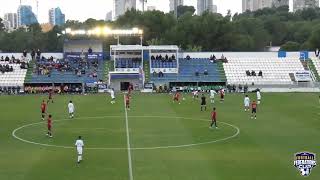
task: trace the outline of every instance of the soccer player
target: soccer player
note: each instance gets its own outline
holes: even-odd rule
[[[199,91],[195,90],[191,93],[193,94],[193,99],[200,97],[198,96],[198,92]]]
[[[211,118],[212,122],[211,123],[210,128],[213,128],[213,125],[215,125],[215,128],[218,129],[217,124],[217,117],[216,108],[214,107],[212,112],[211,113]]]
[[[252,114],[251,119],[255,118],[256,120],[257,116],[256,117],[257,109],[257,103],[254,101],[253,100],[251,107],[252,105]]]
[[[214,102],[214,100],[216,92],[215,90],[211,89],[210,92],[210,98],[212,105]]]
[[[180,93],[178,92],[176,92],[173,99],[173,102],[178,102],[180,105]]]
[[[78,156],[77,161],[78,165],[82,160],[82,156],[83,152],[84,143],[81,136],[79,136],[78,139],[77,139],[75,144],[77,151]]]
[[[133,89],[133,85],[130,83],[128,87],[128,95],[131,95],[131,93]]]
[[[71,101],[69,101],[68,106],[69,117],[72,118],[74,117],[74,112],[75,108],[73,102]]]
[[[47,121],[47,126],[48,130],[47,135],[48,136],[51,138],[53,137],[52,134],[52,115],[49,115]]]
[[[206,98],[204,94],[202,94],[201,101],[201,111],[203,111],[203,107],[206,112]]]
[[[48,97],[47,104],[51,101],[53,104],[53,91],[54,91],[52,88],[50,91],[49,89]]]
[[[244,103],[245,111],[249,111],[250,107],[250,99],[247,94],[244,99]]]
[[[111,104],[114,104],[115,102],[115,93],[113,87],[110,91],[110,95],[112,100],[111,99]]]
[[[42,118],[43,121],[45,118],[46,111],[47,107],[47,103],[46,105],[45,100],[43,100],[41,104],[41,108]]]
[[[125,97],[125,103],[127,110],[130,110],[130,98],[129,94],[126,94]]]
[[[220,101],[223,102],[224,102],[225,90],[222,88],[220,91],[220,99],[221,97]]]
[[[257,104],[260,104],[261,102],[261,94],[259,88],[256,93],[257,93]]]

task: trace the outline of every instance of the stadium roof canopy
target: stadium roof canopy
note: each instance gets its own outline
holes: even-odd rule
[[[144,50],[167,51],[178,51],[179,49],[179,47],[175,45],[167,45],[151,46],[132,45],[111,45],[110,48],[111,51],[117,51],[138,50]]]

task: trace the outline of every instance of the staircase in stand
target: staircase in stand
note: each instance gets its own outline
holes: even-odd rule
[[[308,61],[308,66],[310,70],[311,72],[312,70],[312,74],[313,73],[315,77],[317,82],[319,82],[320,81],[320,77],[318,71],[316,69],[315,65],[311,59]]]
[[[143,66],[145,77],[145,81],[146,83],[149,82],[150,78],[150,64],[149,63],[151,62],[147,61],[145,61],[143,62]]]
[[[28,83],[31,81],[34,68],[35,62],[35,60],[31,60],[29,63],[27,71],[25,78],[25,81],[23,82]]]

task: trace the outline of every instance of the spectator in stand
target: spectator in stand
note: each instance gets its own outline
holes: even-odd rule
[[[26,58],[27,56],[27,50],[24,50],[23,53],[23,57]]]
[[[260,69],[258,76],[262,77],[263,75],[262,71]]]
[[[156,71],[154,69],[153,73],[153,77],[156,77],[157,75]]]
[[[2,55],[1,57],[1,61],[4,61],[4,57]]]
[[[88,53],[90,54],[94,53],[93,52],[92,48],[90,47],[89,46]]]
[[[195,76],[199,76],[199,71],[197,70],[196,69]]]
[[[176,58],[174,54],[172,54],[171,58],[172,60],[176,60]]]
[[[41,55],[41,52],[39,48],[36,53],[37,57],[37,59],[40,59]]]
[[[32,49],[31,53],[31,57],[33,61],[35,58],[36,53],[34,49]]]
[[[251,76],[251,74],[249,70],[247,70],[246,73],[247,76]]]
[[[207,76],[208,76],[208,71],[206,70],[204,70],[204,75]]]
[[[151,57],[151,60],[155,60],[155,56],[153,54]]]
[[[191,58],[188,54],[186,57],[187,60],[191,60]]]
[[[251,76],[256,76],[256,74],[254,70],[253,71],[252,69]]]
[[[168,61],[169,59],[169,57],[166,53],[165,58],[165,60]]]
[[[318,47],[315,51],[315,56],[319,58],[320,60],[320,51]]]
[[[10,60],[11,59],[7,56],[4,58],[6,59],[4,60],[9,62]]]

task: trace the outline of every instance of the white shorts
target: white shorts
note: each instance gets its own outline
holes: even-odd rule
[[[78,155],[82,155],[83,151],[83,148],[77,148],[77,151]]]
[[[214,96],[210,96],[210,99],[214,99]]]
[[[249,107],[251,105],[246,103],[245,106],[245,107]]]
[[[69,110],[69,114],[75,113],[74,112],[74,110],[70,109]]]

